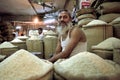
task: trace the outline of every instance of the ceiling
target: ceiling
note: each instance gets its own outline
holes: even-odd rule
[[[42,0],[46,3],[45,4],[49,6],[54,6],[52,8],[48,7],[45,6],[45,5],[43,6],[40,4],[34,3],[36,2],[33,2],[38,0],[0,0],[0,15],[34,15],[48,13],[55,11],[55,10],[67,7],[67,6],[69,2],[69,1],[73,1],[75,0]],[[39,0],[37,1],[43,1],[41,0]]]

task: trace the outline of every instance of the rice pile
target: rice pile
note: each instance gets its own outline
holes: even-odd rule
[[[22,42],[23,42],[23,41],[17,38],[16,38],[11,41],[11,42],[15,43]]]
[[[57,36],[57,33],[56,33],[51,30],[48,31],[44,34],[46,35]]]
[[[98,80],[98,79],[100,80],[101,77],[108,77],[112,75],[115,75],[117,72],[114,66],[110,64],[100,57],[92,53],[88,52],[83,52],[79,53],[76,55],[70,58],[65,60],[60,60],[62,61],[58,60],[58,61],[54,63],[54,66],[55,72],[63,78],[67,80],[78,80],[82,79],[83,80],[83,79],[88,80]],[[90,79],[91,78],[93,79]]]
[[[111,38],[108,38],[97,45],[96,46],[92,46],[92,49],[107,50],[113,50],[114,49],[114,45],[117,44],[119,44],[116,46],[120,46],[119,43],[120,43],[120,39],[113,37],[109,37]]]
[[[0,63],[0,80],[50,80],[52,76],[53,63],[52,65],[52,63],[45,60],[40,59],[32,54],[25,50],[22,49],[18,51],[9,57],[4,60],[4,61]],[[47,77],[48,76],[50,77]],[[48,78],[45,78],[46,77]]]
[[[12,48],[17,47],[9,42],[6,41],[0,44],[0,46],[1,50],[3,48]]]

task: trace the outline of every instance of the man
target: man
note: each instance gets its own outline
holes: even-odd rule
[[[80,52],[85,51],[87,50],[87,46],[86,37],[82,30],[80,30],[80,28],[76,26],[73,27],[72,23],[70,22],[72,21],[70,13],[66,10],[61,10],[58,15],[58,21],[60,26],[58,27],[61,27],[61,30],[59,29],[60,36],[59,37],[57,46],[56,51],[57,52],[53,55],[54,56],[50,58],[49,61],[54,62],[58,60],[58,59],[65,58],[69,58],[69,57],[74,55]]]
[[[44,36],[43,33],[43,29],[42,28],[38,28],[38,31],[40,39],[42,40]]]

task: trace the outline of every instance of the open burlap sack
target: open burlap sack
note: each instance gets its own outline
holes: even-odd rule
[[[108,38],[105,40],[94,46],[92,46],[93,51],[94,50],[98,49],[96,50],[113,50],[114,48],[114,44],[118,44],[119,48],[120,46],[119,42],[120,44],[120,39],[113,37],[109,37],[111,38]]]
[[[87,44],[88,42],[87,50],[91,52],[92,51],[91,47],[94,45],[96,45],[106,39],[113,36],[113,31],[112,26],[107,24],[106,22],[97,20],[92,20],[92,21],[87,24],[88,25],[83,25],[83,27],[82,28],[87,38]]]
[[[45,59],[49,59],[51,56],[52,55],[54,54],[56,49],[57,43],[58,38],[56,36],[52,36],[48,35],[46,36],[45,36],[43,40],[44,44],[44,51]]]
[[[120,40],[120,23],[118,24],[114,24],[113,27],[113,37],[119,38]]]
[[[29,52],[25,50],[22,49],[18,51],[9,57],[5,59],[5,60],[0,63],[0,80],[52,80],[52,78],[53,72],[52,74],[53,68],[53,64],[50,62],[49,61],[40,59]]]
[[[120,17],[120,14],[118,13],[108,13],[110,14],[105,14],[100,16],[98,19],[104,21],[108,23],[112,22],[113,20],[119,17]]]
[[[65,78],[63,79],[65,80],[109,80],[110,76],[113,76],[117,74],[119,72],[117,72],[115,67],[109,63],[105,61],[105,60],[93,53],[87,52],[81,52],[83,53],[78,53],[78,54],[68,59],[62,60],[58,60],[58,61],[54,63],[54,69],[56,73]]]
[[[112,51],[106,50],[99,50],[95,49],[91,51],[93,52],[104,59],[114,60],[113,59],[113,49]]]
[[[18,49],[27,49],[26,42],[21,40],[17,38],[16,38],[12,40],[11,43],[16,46],[18,46]]]
[[[9,56],[18,50],[18,47],[9,42],[6,41],[0,44],[0,54],[3,55]]]
[[[26,40],[26,42],[27,50],[31,52],[39,52],[43,53],[43,41],[41,40],[40,39],[38,36],[31,36],[30,38]]]
[[[88,24],[90,22],[95,19],[89,18],[84,18],[86,19],[82,19],[78,21],[78,24],[79,26]]]
[[[114,25],[115,24],[120,24],[120,17],[117,17],[117,18],[113,20],[113,21],[108,24],[110,24]]]

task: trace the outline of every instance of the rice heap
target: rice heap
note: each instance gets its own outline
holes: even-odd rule
[[[17,38],[23,41],[25,41],[29,38],[25,35],[23,36],[18,36]]]
[[[52,78],[52,74],[53,64],[52,63],[47,61],[48,60],[44,60],[40,59],[32,54],[25,50],[22,49],[18,51],[9,57],[4,60],[4,61],[0,63],[0,80],[50,80],[51,76]],[[47,77],[48,76],[50,77]],[[48,78],[45,78],[46,77]]]
[[[88,80],[86,79],[92,80],[94,79],[95,80],[99,79],[100,80],[101,77],[105,77],[110,76],[116,73],[117,73],[115,67],[107,62],[103,59],[95,54],[88,52],[82,52],[80,53],[79,53],[76,55],[68,59],[62,61],[58,60],[58,61],[54,63],[54,66],[55,72],[61,76],[66,80],[78,80],[82,79],[83,80],[83,79]]]
[[[6,41],[0,44],[0,46],[1,50],[3,48],[11,48],[18,47],[14,45],[9,42]]]
[[[101,20],[93,20],[86,25],[83,27],[87,26],[91,26],[102,25],[106,25],[107,23]]]
[[[10,42],[16,46],[18,46],[19,49],[27,49],[26,44],[26,42],[21,40],[17,38],[14,39]]]
[[[114,46],[114,44],[118,44],[119,45],[116,45],[120,47],[119,42],[120,44],[120,39],[113,37],[109,37],[111,38],[108,38],[97,45],[96,46],[92,46],[92,49],[107,50],[113,50]]]
[[[56,33],[51,30],[50,30],[45,33],[44,34],[46,35],[57,36],[57,33]]]

